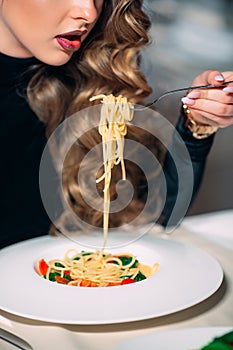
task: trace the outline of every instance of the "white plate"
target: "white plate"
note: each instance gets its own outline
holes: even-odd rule
[[[227,327],[201,327],[197,328],[190,328],[174,330],[158,332],[129,339],[119,344],[114,350],[136,350],[140,349],[153,350],[157,349],[162,350],[166,350],[170,349],[175,350],[191,350],[198,349],[202,347],[208,343],[213,340],[214,337],[220,336],[228,332],[233,330],[233,328]]]
[[[223,272],[219,263],[207,253],[194,247],[171,240],[152,237],[148,235],[134,241],[132,234],[118,234],[114,241],[118,243],[118,236],[122,243],[125,238],[125,247],[114,247],[107,250],[113,253],[130,252],[136,255],[140,261],[150,265],[158,261],[161,269],[155,275],[148,279],[137,283],[123,286],[95,288],[81,287],[79,288],[53,283],[40,277],[34,270],[35,263],[41,258],[49,259],[61,257],[67,249],[72,248],[87,250],[86,246],[65,239],[46,236],[22,242],[3,249],[0,255],[0,265],[1,285],[1,293],[0,308],[14,314],[33,319],[51,322],[69,324],[101,324],[125,322],[140,320],[161,316],[176,312],[197,304],[207,298],[219,288],[223,278]],[[96,236],[94,240],[102,242],[102,238]]]

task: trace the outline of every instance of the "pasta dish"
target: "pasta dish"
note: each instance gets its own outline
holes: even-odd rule
[[[150,267],[139,262],[134,255],[128,253],[115,255],[102,251],[89,252],[85,251],[79,252],[73,249],[71,249],[66,251],[63,260],[55,259],[47,262],[42,258],[38,263],[37,272],[46,279],[55,282],[74,286],[97,287],[119,286],[140,281],[150,277],[157,272],[159,268],[159,264],[157,263]]]

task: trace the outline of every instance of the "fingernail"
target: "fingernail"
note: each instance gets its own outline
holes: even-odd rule
[[[214,79],[217,81],[224,81],[224,77],[221,75],[216,75]]]
[[[190,98],[199,98],[201,94],[199,93],[201,92],[195,91],[190,91],[192,92],[188,93],[187,97]]]
[[[225,89],[224,87],[222,91],[228,93],[233,93],[233,87],[225,87]]]
[[[185,104],[190,105],[194,105],[195,101],[188,98],[189,97],[184,97],[180,99],[182,100],[181,101]]]

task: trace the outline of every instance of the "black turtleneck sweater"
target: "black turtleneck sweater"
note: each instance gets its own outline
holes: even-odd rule
[[[44,209],[41,198],[39,188],[39,166],[42,153],[46,142],[45,129],[44,125],[32,111],[23,96],[30,75],[21,76],[29,66],[36,63],[36,59],[32,58],[23,59],[15,58],[0,54],[0,148],[1,169],[0,176],[0,239],[1,247],[26,239],[42,235],[47,233],[50,225],[50,221]]]
[[[1,76],[0,85],[0,157],[1,161],[0,182],[0,243],[2,247],[27,239],[47,234],[51,223],[42,203],[39,187],[39,169],[42,153],[46,143],[45,126],[30,108],[25,97],[25,92],[30,74],[22,75],[32,65],[38,62],[35,58],[20,59],[7,56],[0,53],[0,72]],[[194,175],[193,193],[193,198],[199,187],[203,173],[205,162],[213,140],[213,136],[203,140],[197,140],[193,138],[189,130],[184,127],[181,117],[177,125],[177,129],[186,145],[191,157]],[[181,187],[177,180],[176,165],[168,152],[164,166],[164,173],[167,184],[167,199],[160,220],[161,225],[166,226],[173,208],[176,202],[177,192]],[[180,209],[171,225],[176,225],[184,213],[181,202],[185,202],[185,186],[190,185],[186,180],[180,203]],[[56,192],[56,175],[51,163],[50,173],[52,180],[48,179],[49,194],[53,193],[52,186]]]

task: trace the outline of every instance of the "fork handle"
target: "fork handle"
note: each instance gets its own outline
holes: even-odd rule
[[[186,87],[169,91],[166,94],[166,91],[163,95],[153,102],[153,105],[156,101],[157,102],[163,97],[170,94],[170,93],[174,93],[184,91],[199,89],[206,89],[217,88],[221,88],[223,86],[227,85],[231,83],[233,83],[233,80],[229,81],[224,82],[217,86],[212,84],[204,85],[194,86]]]
[[[150,107],[159,101],[164,97],[171,94],[183,91],[193,90],[198,89],[202,89],[207,88],[205,89],[215,88],[219,88],[228,84],[233,83],[233,80],[229,81],[228,81],[221,83],[221,85],[216,86],[212,84],[195,86],[184,87],[182,88],[172,90],[165,92],[160,96],[150,103],[144,106],[136,107],[132,107],[132,110],[137,111],[142,111]]]
[[[220,84],[222,85],[217,86],[212,84],[204,85],[194,86],[181,88],[173,90],[167,92],[168,94],[178,92],[184,91],[197,89],[212,88],[223,87],[221,86],[227,85],[231,83],[233,83],[233,79],[232,81],[227,81]],[[164,96],[166,93],[165,91]]]

